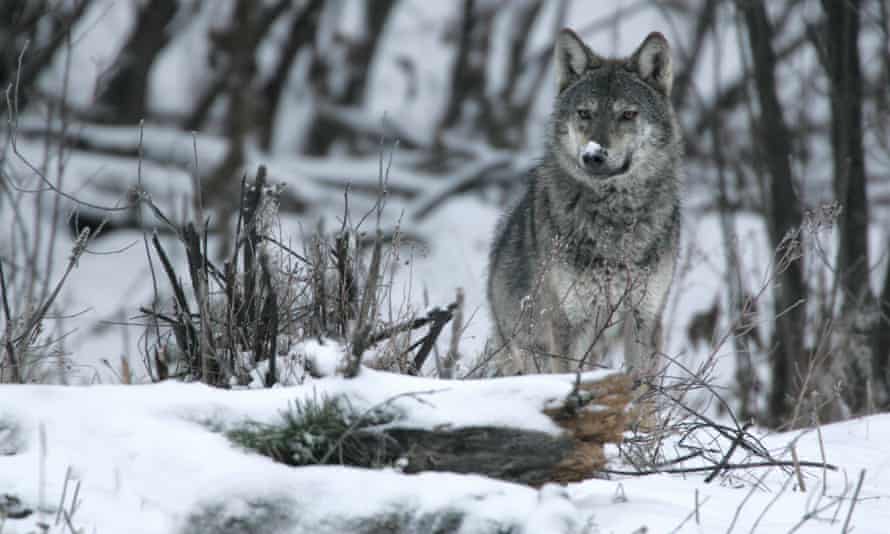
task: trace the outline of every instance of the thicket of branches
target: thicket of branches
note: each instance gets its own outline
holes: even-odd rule
[[[583,37],[613,30],[618,22],[646,10],[656,10],[672,45],[677,67],[672,95],[685,132],[689,189],[708,192],[710,209],[720,213],[727,258],[725,307],[716,306],[696,319],[694,335],[712,342],[721,313],[731,329],[740,414],[773,424],[804,424],[811,414],[826,420],[887,408],[890,401],[890,268],[878,276],[884,285],[876,292],[869,283],[873,268],[889,249],[870,250],[866,229],[884,200],[868,192],[890,166],[888,85],[890,81],[890,16],[883,0],[791,0],[773,3],[760,0],[631,1],[605,18],[575,28]],[[112,65],[102,71],[90,106],[71,105],[64,94],[46,90],[39,77],[65,58],[74,36],[102,6],[96,1],[3,0],[0,4],[0,86],[6,91],[3,112],[9,119],[35,108],[69,121],[137,126],[142,122],[216,134],[226,141],[224,158],[199,174],[203,204],[215,214],[208,231],[225,231],[244,210],[231,200],[241,198],[248,148],[316,156],[367,156],[379,153],[381,136],[398,139],[402,167],[441,175],[442,187],[432,193],[394,187],[388,191],[409,201],[409,222],[421,220],[459,194],[502,192],[518,186],[534,162],[528,153],[541,144],[544,117],[533,112],[541,96],[549,94],[551,48],[534,45],[532,35],[547,34],[549,43],[561,26],[576,26],[566,17],[572,2],[462,0],[438,30],[452,60],[442,79],[433,132],[419,132],[403,121],[376,118],[366,102],[384,39],[393,38],[393,20],[402,9],[418,9],[393,0],[362,2],[357,24],[343,24],[347,3],[333,0],[229,0],[151,0],[134,4],[134,22]],[[174,114],[151,108],[149,94],[153,70],[164,51],[183,38],[206,10],[214,10],[216,21],[207,32],[208,54],[191,59],[205,76],[194,95],[192,109]],[[35,331],[54,299],[49,280],[28,306],[4,302],[3,380],[23,380],[21,362],[33,348]],[[732,214],[747,211],[763,216],[775,254],[769,288],[744,287]],[[136,146],[107,145],[79,136],[78,129],[50,126],[17,126],[17,134],[56,143],[61,161],[65,147],[186,167]],[[46,257],[34,251],[15,257],[1,248],[5,288],[23,288],[24,273],[46,273]],[[144,202],[131,197],[131,204],[88,224],[89,206],[79,206],[80,222],[97,232],[120,226],[146,229],[156,225],[129,208]],[[5,162],[17,158],[7,134],[0,160],[3,170],[1,207],[9,210],[23,194]],[[407,88],[406,100],[424,98],[420,66],[410,57],[395,58]],[[767,407],[758,409],[754,353],[768,354],[770,371]],[[721,62],[731,51],[726,43],[736,43],[743,63],[736,79],[721,77]],[[309,115],[297,124],[283,111],[289,99],[311,102]],[[824,250],[814,236],[826,225],[837,225],[837,251]],[[169,317],[184,333],[178,345],[187,353],[199,350],[184,321]],[[233,367],[198,370],[199,352],[187,356],[191,372],[238,374]],[[196,278],[226,287],[225,268],[216,273],[206,267]],[[194,260],[204,262],[199,242],[205,220],[198,220],[192,238]],[[306,210],[298,191],[281,200],[282,210]],[[771,340],[756,338],[760,322],[773,323]],[[772,310],[749,296],[770,292]],[[375,187],[355,187],[352,194],[378,193]],[[833,273],[831,285],[818,283],[825,270]],[[831,184],[831,194],[819,194],[821,181]],[[715,72],[705,88],[700,72]],[[39,184],[52,193],[52,183]]]

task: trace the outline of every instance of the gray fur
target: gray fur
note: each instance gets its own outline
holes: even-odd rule
[[[673,273],[680,228],[679,193],[681,178],[682,141],[674,112],[669,100],[672,75],[668,42],[659,34],[652,33],[630,58],[604,59],[592,52],[569,30],[561,32],[555,51],[558,92],[550,128],[546,155],[531,177],[525,194],[499,225],[491,251],[488,295],[492,310],[501,372],[573,371],[583,359],[589,365],[600,363],[618,338],[623,338],[625,367],[638,373],[654,370],[659,343],[659,325]]]

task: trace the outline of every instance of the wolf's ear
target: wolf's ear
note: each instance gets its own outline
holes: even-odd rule
[[[560,93],[584,72],[588,69],[600,67],[601,59],[590,50],[572,30],[565,28],[559,33],[554,50],[558,89]]]
[[[673,79],[670,51],[670,47],[665,37],[660,32],[654,32],[649,34],[637,50],[631,57],[629,65],[632,70],[636,71],[643,80],[667,96],[670,95]]]

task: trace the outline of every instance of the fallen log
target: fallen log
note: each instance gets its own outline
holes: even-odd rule
[[[389,458],[401,459],[403,472],[444,471],[479,475],[538,487],[548,482],[561,483],[574,482],[589,478],[605,466],[604,443],[620,443],[626,422],[626,407],[630,400],[630,381],[627,376],[616,374],[594,381],[581,383],[578,390],[571,393],[561,405],[543,410],[564,432],[560,434],[491,426],[425,430],[391,428],[383,431],[387,439],[378,441],[385,444]]]
[[[604,444],[620,442],[627,423],[628,405],[631,399],[631,379],[624,374],[599,372],[579,375],[546,375],[470,381],[447,381],[397,376],[404,392],[361,413],[353,408],[367,403],[363,387],[347,387],[324,401],[313,400],[284,415],[284,422],[252,425],[231,430],[228,436],[238,443],[289,465],[336,464],[363,467],[397,466],[404,473],[439,471],[480,475],[537,487],[547,483],[566,483],[590,478],[605,466]],[[467,407],[502,403],[505,410],[511,409],[506,390],[522,391],[524,385],[529,389],[527,399],[517,398],[512,416],[505,419],[494,413],[486,417],[467,416]],[[523,411],[537,408],[538,421],[521,422]],[[363,369],[361,374],[373,373],[375,380],[384,378],[386,374]],[[435,408],[435,421],[428,421],[428,413],[418,413]],[[308,455],[305,450],[319,443],[327,443]],[[413,393],[403,387],[416,381],[418,386]],[[558,388],[565,392],[555,397],[550,392]],[[538,385],[544,390],[540,396],[533,391]]]

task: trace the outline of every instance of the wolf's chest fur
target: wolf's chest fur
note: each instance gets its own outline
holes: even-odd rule
[[[668,290],[671,281],[673,268],[673,257],[667,256],[654,265],[645,267],[612,268],[592,266],[586,269],[579,269],[577,266],[559,262],[551,269],[548,279],[549,285],[555,296],[561,311],[572,326],[577,327],[590,322],[605,323],[616,322],[630,310],[638,310],[652,316],[658,314],[658,304]]]
[[[678,208],[673,190],[648,183],[604,184],[602,188],[594,189],[545,175],[537,191],[540,208],[548,212],[547,223],[535,229],[542,243],[549,243],[554,252],[553,265],[547,278],[561,313],[575,332],[581,333],[587,324],[599,328],[619,322],[630,309],[654,317],[669,287],[673,268],[673,254],[676,249]]]
[[[672,240],[670,220],[677,209],[674,192],[668,187],[669,183],[651,184],[630,179],[624,184],[604,184],[596,189],[575,183],[571,178],[553,176],[548,169],[538,180],[536,195],[542,210],[549,212],[548,227],[538,229],[546,238],[558,243],[562,261],[571,266],[579,273],[586,271],[618,271],[646,267],[658,262],[658,257]]]

